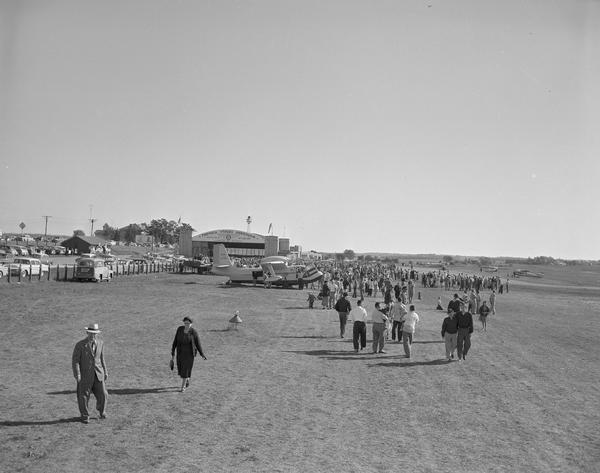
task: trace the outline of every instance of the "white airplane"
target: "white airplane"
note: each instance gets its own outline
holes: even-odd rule
[[[536,272],[528,270],[520,269],[513,271],[513,276],[519,277],[522,276],[528,277],[543,278],[544,274],[540,272]]]
[[[323,277],[323,273],[317,269],[314,265],[290,265],[287,257],[274,256],[263,258],[260,262],[260,267],[250,268],[238,267],[233,264],[223,244],[215,244],[213,248],[213,262],[211,270],[212,274],[229,277],[230,281],[234,283],[270,283],[273,285],[290,286],[299,284],[299,279],[302,278],[305,284],[316,281]]]
[[[498,267],[496,266],[485,266],[485,265],[481,267],[482,270],[488,272],[496,272],[498,271]]]

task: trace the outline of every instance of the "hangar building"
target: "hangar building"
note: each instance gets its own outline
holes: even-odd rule
[[[191,232],[186,233],[182,232],[180,239],[179,252],[186,257],[192,257],[213,256],[213,246],[216,244],[224,244],[230,256],[237,257],[255,257],[262,258],[268,256],[280,255],[285,256],[290,253],[289,242],[288,238],[279,239],[277,236],[273,235],[264,236],[259,234],[230,229],[220,229],[202,233],[192,237]]]

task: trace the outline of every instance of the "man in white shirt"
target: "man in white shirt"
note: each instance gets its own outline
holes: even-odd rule
[[[349,316],[353,322],[353,341],[354,351],[357,352],[359,351],[359,338],[360,340],[360,350],[364,349],[366,346],[366,324],[368,316],[367,312],[362,306],[362,301],[363,300],[359,299],[355,308],[351,309]]]
[[[415,305],[410,305],[409,311],[404,318],[403,333],[403,342],[405,354],[407,358],[411,358],[411,349],[413,338],[415,331],[416,325],[419,321],[419,317],[415,310]]]

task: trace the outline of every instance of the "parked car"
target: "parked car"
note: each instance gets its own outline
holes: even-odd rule
[[[103,259],[87,257],[77,258],[74,277],[75,280],[84,281],[92,281],[96,282],[101,281],[105,281],[109,282],[113,276],[112,270],[106,265]]]
[[[0,279],[9,273],[9,268],[7,264],[3,262],[0,262]]]
[[[49,270],[49,266],[41,261],[37,258],[25,257],[15,257],[12,263],[8,264],[9,268],[10,274],[18,276],[20,273],[22,277],[27,277],[31,274],[33,276],[37,276],[41,274],[43,277]]]
[[[9,255],[15,256],[19,254],[19,253],[14,247],[6,245],[4,245],[0,247],[0,249],[4,251]]]
[[[27,247],[21,246],[14,246],[13,248],[16,250],[18,255],[23,256],[29,256],[29,252]]]

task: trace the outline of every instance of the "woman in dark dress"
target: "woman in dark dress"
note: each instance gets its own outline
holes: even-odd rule
[[[206,359],[201,347],[199,337],[197,332],[192,326],[192,319],[186,316],[183,320],[184,326],[178,327],[172,346],[172,360],[175,356],[175,352],[177,352],[177,367],[178,373],[182,380],[181,392],[184,392],[189,385],[190,378],[196,353],[197,351],[204,360]]]

